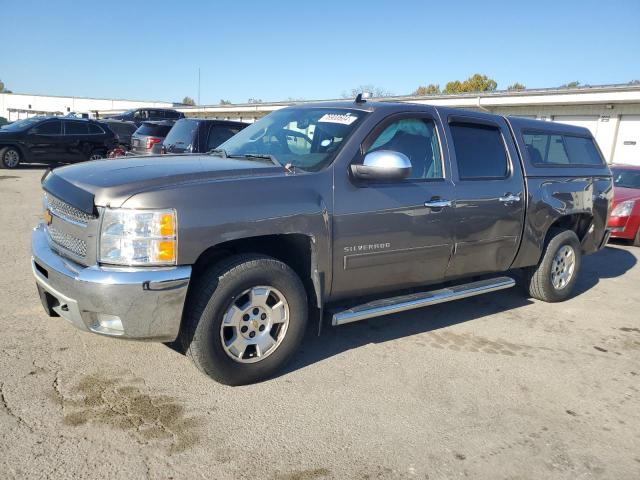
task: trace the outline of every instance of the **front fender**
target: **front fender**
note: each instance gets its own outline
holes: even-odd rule
[[[331,282],[331,229],[330,216],[333,210],[332,199],[332,173],[329,169],[318,173],[298,173],[294,175],[234,179],[187,184],[138,194],[127,200],[123,206],[127,208],[175,208],[177,212],[178,230],[178,262],[182,265],[193,265],[204,252],[212,247],[231,241],[268,235],[301,234],[311,238],[317,278],[322,278],[322,291],[327,292]]]

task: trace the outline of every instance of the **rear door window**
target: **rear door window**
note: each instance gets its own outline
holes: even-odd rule
[[[163,110],[149,110],[148,114],[148,118],[154,120],[161,120],[165,119],[165,114]]]
[[[567,135],[536,132],[524,132],[523,139],[527,154],[532,163],[538,165],[554,165],[558,166],[567,165],[602,165],[604,161],[595,144],[594,140],[590,138]]]
[[[102,128],[98,125],[94,124],[88,124],[89,135],[90,134],[100,134],[105,133]]]
[[[501,133],[498,127],[476,124],[459,123],[450,125],[450,129],[453,140],[458,169],[458,175],[461,180],[468,180],[492,178],[506,178],[508,174],[508,159]]]
[[[65,121],[65,135],[84,135],[88,134],[88,124],[84,122]]]

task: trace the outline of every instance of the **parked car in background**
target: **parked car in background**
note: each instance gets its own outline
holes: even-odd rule
[[[105,124],[93,120],[57,117],[32,117],[6,125],[0,129],[0,168],[15,168],[21,163],[72,163],[106,157],[108,151],[118,145],[117,135]]]
[[[626,165],[612,165],[611,168],[613,174],[614,188],[614,197],[612,211],[608,223],[608,225],[612,232],[610,237],[624,239],[632,241],[634,246],[640,246],[640,166]]]
[[[131,150],[131,137],[138,127],[134,122],[129,121],[125,121],[110,119],[106,119],[101,122],[105,124],[118,136],[119,142],[119,146],[121,146],[126,150]]]
[[[139,127],[144,121],[154,121],[171,120],[175,121],[181,118],[184,118],[184,114],[173,109],[151,108],[139,108],[129,110],[121,114],[104,116],[105,119],[113,119],[133,122]]]
[[[163,141],[175,123],[174,121],[165,120],[165,121],[152,122],[152,121],[142,123],[142,124],[131,137],[131,148],[130,153],[133,155],[150,155],[154,153],[160,153],[159,149]],[[154,146],[156,150],[154,152]]]
[[[250,124],[240,122],[191,118],[185,118],[177,121],[163,141],[162,149],[162,153],[205,153],[216,148]]]

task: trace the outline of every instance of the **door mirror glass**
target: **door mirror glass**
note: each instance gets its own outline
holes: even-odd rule
[[[373,181],[393,181],[402,180],[410,177],[412,169],[411,161],[405,154],[398,152],[387,150],[379,150],[367,154],[364,158],[362,164],[352,164],[352,172],[355,178],[362,180]]]

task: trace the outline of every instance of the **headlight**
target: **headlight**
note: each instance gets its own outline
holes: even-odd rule
[[[635,200],[629,200],[620,203],[615,207],[611,213],[611,217],[625,217],[630,216],[635,204]]]
[[[107,208],[104,212],[100,236],[99,255],[99,261],[106,264],[125,265],[175,265],[177,258],[177,222],[176,213],[174,209],[157,210],[111,209]]]

